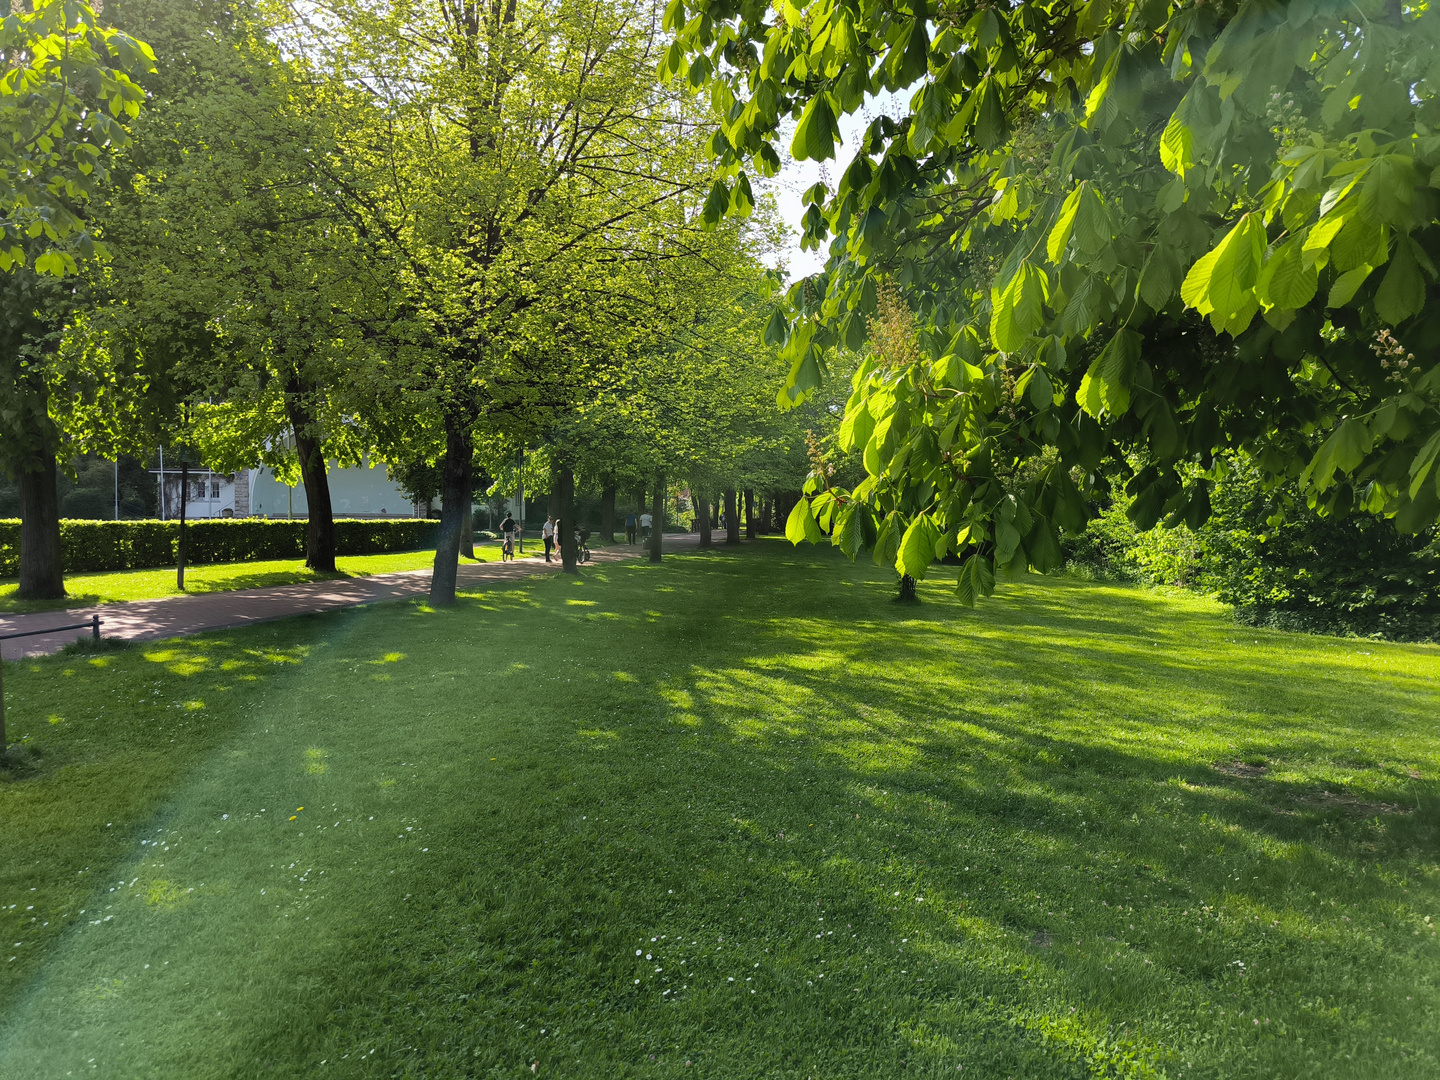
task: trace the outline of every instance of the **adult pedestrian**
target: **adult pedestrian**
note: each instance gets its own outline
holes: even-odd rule
[[[629,544],[635,544],[637,535],[637,518],[635,512],[631,512],[626,515],[625,526],[626,542]]]
[[[508,510],[500,526],[502,537],[502,561],[510,561],[515,559],[515,542],[518,526]]]
[[[640,529],[643,540],[648,543],[650,537],[653,519],[649,512],[645,512],[640,515],[639,522]]]
[[[552,551],[555,546],[556,534],[556,523],[554,517],[548,517],[542,529],[542,536],[544,544],[545,558],[546,562],[552,562]]]

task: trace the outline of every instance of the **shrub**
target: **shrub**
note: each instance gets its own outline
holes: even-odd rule
[[[1141,533],[1128,518],[1126,511],[1133,499],[1119,498],[1092,520],[1081,536],[1065,538],[1062,549],[1068,565],[1086,576],[1144,583],[1183,586],[1195,583],[1199,566],[1200,546],[1195,535],[1183,526],[1173,529],[1157,528]]]
[[[1433,530],[1418,537],[1398,533],[1390,521],[1361,512],[1323,517],[1310,509],[1293,485],[1266,492],[1253,469],[1237,464],[1212,495],[1213,516],[1202,532],[1202,582],[1223,601],[1234,605],[1238,622],[1292,630],[1440,641],[1440,544]]]
[[[66,572],[141,569],[176,565],[179,521],[91,521],[61,520],[61,561]],[[187,523],[187,564],[297,558],[304,557],[306,520],[208,519]],[[433,545],[437,523],[422,519],[340,519],[335,522],[337,555],[377,554],[421,549]],[[20,521],[0,519],[0,576],[18,576]]]

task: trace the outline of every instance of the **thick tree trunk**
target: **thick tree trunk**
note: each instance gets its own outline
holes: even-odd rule
[[[322,441],[314,435],[316,421],[304,404],[303,391],[297,377],[292,375],[287,385],[286,405],[294,436],[308,508],[306,535],[306,566],[313,571],[334,573],[336,548],[333,511]]]
[[[713,542],[710,511],[710,506],[706,498],[697,496],[695,501],[696,505],[696,518],[699,535],[699,545],[703,548],[711,547]]]
[[[65,596],[61,554],[56,460],[53,453],[45,452],[38,470],[17,472],[21,506],[20,567],[18,597],[25,599],[57,599]]]
[[[463,510],[463,516],[461,530],[460,554],[472,560],[477,558],[474,551],[473,506],[473,493],[472,498],[466,501]]]
[[[774,531],[773,518],[774,500],[773,495],[762,496],[761,503],[761,529],[764,534],[769,535]]]
[[[720,512],[723,501],[723,494],[710,507],[711,530],[720,528]]]
[[[187,536],[186,519],[188,499],[188,462],[182,462],[181,468],[180,491],[179,536],[177,548],[177,588],[183,592],[185,587],[184,580],[186,565],[186,544]]]
[[[574,473],[568,464],[562,464],[558,471],[558,497],[557,538],[560,551],[563,572],[573,574],[578,573],[577,567],[578,551],[575,539],[575,522],[573,502],[574,488]]]
[[[614,544],[614,537],[616,510],[616,498],[617,492],[615,483],[609,483],[604,486],[602,493],[600,537],[608,544]]]
[[[446,452],[442,472],[442,509],[430,593],[430,603],[434,606],[443,606],[455,603],[459,553],[464,509],[472,498],[472,472],[473,440],[468,424],[462,417],[446,416]]]
[[[653,563],[660,563],[662,556],[662,542],[665,507],[665,478],[663,473],[657,473],[652,499],[652,534],[649,560]]]
[[[737,492],[733,489],[724,491],[725,509],[726,545],[740,544],[740,525],[737,504]]]
[[[745,538],[752,541],[756,535],[756,509],[753,489],[744,489],[743,494],[745,525]]]

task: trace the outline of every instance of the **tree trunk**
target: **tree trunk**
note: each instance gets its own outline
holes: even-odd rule
[[[186,519],[188,496],[188,462],[182,461],[181,470],[180,488],[181,492],[179,522],[179,536],[177,548],[177,587],[181,592],[185,589],[184,579],[186,564],[186,540],[187,536]]]
[[[735,545],[740,543],[740,527],[737,504],[737,492],[733,489],[724,491],[725,507],[725,517],[726,545]]]
[[[23,599],[57,599],[65,596],[61,553],[56,461],[53,452],[42,451],[41,467],[34,471],[17,471],[21,508],[20,565],[18,596]]]
[[[335,556],[336,543],[333,511],[322,441],[314,436],[315,420],[304,403],[303,390],[297,376],[291,374],[286,386],[286,406],[295,440],[308,507],[306,535],[306,566],[316,572],[336,573]]]
[[[745,524],[745,538],[750,541],[756,538],[756,509],[753,489],[744,489],[743,493]]]
[[[907,574],[903,574],[900,578],[897,600],[905,603],[918,602],[915,578]]]
[[[774,499],[773,495],[761,497],[761,529],[764,534],[768,535],[772,533],[774,529],[773,521]]]
[[[573,471],[568,464],[562,464],[558,470],[558,497],[557,538],[561,556],[562,572],[573,574],[577,573],[578,550],[575,540],[575,522],[573,502],[574,488],[574,480]]]
[[[442,508],[430,593],[430,602],[434,607],[455,603],[459,553],[464,508],[472,498],[472,471],[473,441],[468,425],[462,417],[447,415],[445,420],[446,434],[446,450],[441,482]]]
[[[613,482],[605,485],[602,491],[600,537],[608,544],[614,544],[614,536],[616,511],[616,486]]]
[[[463,510],[463,516],[461,528],[460,554],[472,560],[476,560],[474,549],[473,506],[473,492],[472,498],[466,501]]]
[[[712,529],[718,529],[720,525],[720,512],[723,501],[723,495],[710,505],[710,516]]]
[[[703,548],[711,547],[713,542],[710,512],[710,506],[706,498],[697,496],[695,500],[696,506],[696,518],[699,535],[699,545]]]
[[[653,563],[660,563],[662,556],[662,542],[665,507],[665,478],[663,473],[657,473],[652,499],[652,541],[649,556],[649,560]]]

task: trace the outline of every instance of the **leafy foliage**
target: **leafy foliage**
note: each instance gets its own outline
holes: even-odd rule
[[[836,182],[813,193],[804,224],[809,242],[829,242],[826,270],[791,291],[781,354],[792,364],[786,397],[795,402],[816,390],[835,348],[863,346],[885,282],[915,315],[916,356],[902,362],[880,350],[856,375],[846,418],[869,475],[857,488],[829,493],[874,521],[879,541],[925,517],[941,538],[934,553],[1044,569],[1057,564],[1061,531],[1075,533],[1115,484],[1123,484],[1138,528],[1207,520],[1217,454],[1243,452],[1270,478],[1299,477],[1306,497],[1321,513],[1360,507],[1415,532],[1440,514],[1440,322],[1427,305],[1440,248],[1431,175],[1440,165],[1439,19],[1430,9],[1381,3],[1052,3],[944,8],[837,0],[769,7],[739,0],[671,0],[665,21],[676,37],[660,74],[708,87],[719,125],[712,143],[721,175],[775,171],[780,127],[798,115],[794,156],[829,157],[842,122],[882,94],[910,96],[865,126]]]
[[[101,24],[87,0],[35,0],[25,5],[10,5],[0,23],[0,50],[5,76],[0,81],[0,272],[27,265],[39,273],[59,276],[77,271],[77,260],[106,254],[86,219],[86,205],[108,180],[108,153],[130,142],[124,120],[136,118],[145,95],[131,76],[154,70],[154,56],[147,44]]]

